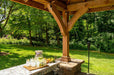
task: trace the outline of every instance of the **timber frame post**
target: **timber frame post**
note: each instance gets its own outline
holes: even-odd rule
[[[61,59],[61,61],[63,61],[67,62],[71,61],[69,54],[69,36],[68,25],[69,17],[69,13],[65,11],[62,12],[63,19],[62,19],[60,14],[58,10],[56,8],[54,4],[48,4],[47,7],[50,13],[52,14],[56,21],[58,25],[60,30],[63,37],[63,55]]]
[[[61,13],[57,10],[55,4],[54,6],[54,2],[50,3],[47,5],[47,7],[48,9],[51,14],[52,14],[56,21],[59,27],[61,33],[63,37],[63,56],[61,57],[61,61],[63,61],[67,62],[71,61],[71,59],[69,55],[69,32],[73,27],[75,23],[83,14],[87,12],[88,8],[87,7],[83,7],[82,9],[77,11],[77,13],[76,11],[74,15],[69,21],[69,11],[64,10],[63,12],[62,10],[62,19],[60,14]]]
[[[66,61],[67,62],[71,61],[69,54],[69,35],[68,26],[69,16],[69,12],[65,11],[62,12],[62,13],[64,25],[66,28],[66,35],[63,35],[63,55],[61,59],[61,61]]]
[[[67,62],[71,61],[71,59],[69,55],[69,33],[70,31],[73,27],[75,23],[81,16],[87,12],[88,8],[86,7],[82,7],[82,9],[77,11],[76,13],[75,11],[75,13],[71,19],[69,21],[69,11],[66,10],[62,11],[62,17],[61,19],[61,15],[59,11],[58,9],[57,11],[56,5],[55,7],[54,2],[50,2],[52,3],[48,3],[47,6],[48,9],[51,14],[52,14],[56,21],[59,27],[61,33],[63,37],[63,41],[62,39],[63,43],[63,56],[61,57],[61,61],[63,61]]]

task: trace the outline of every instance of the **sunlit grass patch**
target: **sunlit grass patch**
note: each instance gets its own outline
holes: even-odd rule
[[[57,49],[46,47],[34,47],[30,46],[14,45],[7,45],[1,44],[0,47],[1,51],[4,52],[8,52],[11,54],[4,56],[0,56],[0,70],[3,69],[8,68],[14,66],[21,65],[19,64],[24,64],[26,59],[33,57],[34,57],[35,53],[35,50],[43,50],[43,53],[44,57],[50,57],[57,56],[58,58],[62,56],[62,51],[61,49]],[[90,72],[98,75],[114,75],[114,54],[102,53],[96,52],[91,51],[90,54]],[[88,63],[86,62],[88,61],[87,58],[88,55],[86,49],[85,51],[79,50],[70,50],[70,54],[71,58],[80,59],[84,60],[85,62],[82,66],[82,70],[83,72],[87,72]]]

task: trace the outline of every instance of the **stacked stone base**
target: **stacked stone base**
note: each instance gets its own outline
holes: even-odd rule
[[[71,59],[71,62],[62,62],[59,64],[59,68],[58,75],[79,75],[77,74],[81,73],[81,64],[85,62],[83,60],[75,59]],[[59,58],[58,60],[60,60]]]

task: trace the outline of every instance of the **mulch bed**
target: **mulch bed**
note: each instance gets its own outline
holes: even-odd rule
[[[7,55],[11,53],[1,52],[0,51],[0,56]]]

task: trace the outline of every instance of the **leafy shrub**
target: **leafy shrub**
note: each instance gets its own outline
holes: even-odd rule
[[[93,44],[96,46],[97,50],[101,50],[99,51],[104,52],[114,53],[114,38],[113,33],[102,33],[98,35],[99,36],[94,37],[94,41],[95,40]]]
[[[33,45],[36,46],[46,46],[46,44],[42,42],[38,41],[32,41]]]
[[[84,50],[88,50],[87,45],[85,42],[83,45],[83,41],[76,42],[72,41],[72,43],[71,41],[69,45],[71,46],[69,46],[71,50],[72,49],[77,49]],[[91,50],[96,50],[96,47],[95,46],[91,44],[90,47]]]
[[[26,38],[21,39],[17,40],[19,39],[8,38],[2,37],[4,38],[0,38],[0,44],[11,44],[24,45],[29,45],[29,40]]]

